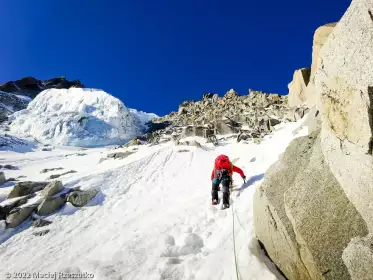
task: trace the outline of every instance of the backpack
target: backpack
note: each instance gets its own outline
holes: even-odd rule
[[[232,169],[232,165],[230,161],[228,156],[224,155],[219,155],[215,160],[215,169],[228,169],[228,170]]]

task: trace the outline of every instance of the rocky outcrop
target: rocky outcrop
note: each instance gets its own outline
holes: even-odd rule
[[[47,230],[43,230],[36,232],[33,233],[34,236],[43,236],[49,233],[50,231],[48,228]]]
[[[272,259],[289,279],[373,279],[373,217],[372,212],[373,190],[373,68],[373,2],[368,0],[353,0],[347,12],[330,33],[333,26],[324,27],[316,32],[320,38],[318,59],[312,71],[316,106],[312,110],[305,121],[316,140],[311,143],[305,138],[296,139],[290,145],[282,158],[267,173],[264,182],[255,194],[254,203],[255,226],[257,234]]]
[[[69,194],[67,198],[67,201],[71,203],[73,206],[78,207],[82,207],[84,206],[97,195],[98,191],[96,190],[86,190],[84,191],[74,191]]]
[[[38,220],[34,220],[32,224],[33,227],[43,227],[48,225],[52,223],[51,221],[40,219],[36,219]]]
[[[8,199],[17,197],[26,196],[26,195],[34,193],[40,190],[45,189],[43,188],[49,184],[46,182],[33,182],[28,181],[24,182],[20,182],[15,185],[10,193],[9,192]]]
[[[288,99],[288,103],[290,107],[297,107],[303,105],[306,101],[306,89],[308,85],[310,78],[311,73],[309,68],[301,68],[303,69],[295,70],[292,82],[288,85],[289,90]]]
[[[43,216],[52,214],[60,209],[67,201],[76,207],[81,207],[85,205],[97,195],[98,191],[96,190],[89,190],[85,191],[81,190],[79,186],[74,188],[68,188],[65,191],[61,181],[54,181],[50,182],[23,182],[17,183],[9,195],[8,199],[2,201],[0,208],[0,230],[4,230],[7,228],[14,228],[19,226],[31,216],[33,221],[33,227],[41,227],[49,225],[52,222],[41,219],[36,215]],[[58,196],[55,196],[61,192],[63,193]]]
[[[2,169],[13,170],[18,170],[18,167],[8,164],[4,165],[0,165],[1,170]]]
[[[53,180],[65,175],[75,173],[76,173],[78,172],[74,170],[70,170],[63,173],[59,174],[54,174],[49,176],[48,179],[49,179]]]
[[[99,163],[101,163],[106,160],[109,159],[124,159],[128,157],[129,156],[135,152],[130,151],[126,151],[124,152],[120,152],[112,153],[107,155],[106,158],[101,158],[99,161]]]
[[[59,167],[58,168],[54,168],[44,169],[41,171],[39,172],[42,174],[47,173],[53,171],[63,170],[65,168]]]

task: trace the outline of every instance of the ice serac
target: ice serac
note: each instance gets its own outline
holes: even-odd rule
[[[143,128],[141,122],[135,121],[130,112],[120,100],[101,90],[77,88],[71,88],[69,89],[52,89],[46,90],[41,93],[28,105],[27,109],[19,111],[11,116],[11,129],[13,133],[24,135],[31,136],[42,142],[49,142],[58,145],[87,146],[93,147],[96,146],[122,143],[142,132]]]

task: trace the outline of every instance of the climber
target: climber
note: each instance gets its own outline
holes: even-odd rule
[[[212,205],[218,205],[218,194],[220,182],[222,184],[223,198],[223,202],[222,209],[229,208],[230,204],[229,202],[230,192],[230,186],[232,182],[232,173],[235,172],[240,174],[246,184],[246,177],[243,171],[239,168],[233,165],[230,160],[228,156],[224,155],[219,155],[215,160],[214,168],[211,175],[212,187]]]

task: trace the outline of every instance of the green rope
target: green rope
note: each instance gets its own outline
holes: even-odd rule
[[[233,245],[234,257],[236,273],[237,280],[239,280],[238,266],[237,261],[235,245],[235,233],[234,220],[234,216],[233,203],[231,207],[232,211],[232,215],[233,227]]]

